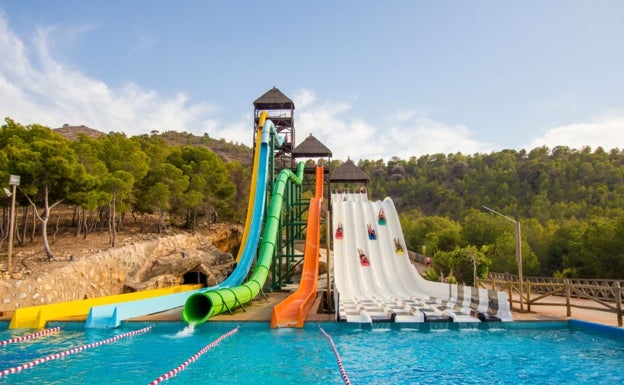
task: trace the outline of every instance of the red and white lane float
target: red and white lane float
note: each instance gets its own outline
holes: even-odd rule
[[[0,377],[1,377],[20,372],[25,369],[28,369],[42,363],[61,358],[95,347],[115,342],[121,339],[145,333],[151,330],[152,326],[149,326],[144,328],[137,330],[121,334],[111,338],[104,340],[84,345],[58,353],[52,354],[18,366],[0,371]]]
[[[178,373],[185,369],[191,363],[195,361],[202,355],[212,348],[219,344],[223,340],[228,337],[238,332],[239,326],[230,331],[222,335],[211,343],[207,345],[186,361],[182,364],[176,368],[164,374],[151,382],[150,381],[150,385],[155,385],[168,379],[175,376]]]
[[[346,385],[351,385],[351,383],[347,375],[342,363],[340,356],[334,343],[333,340],[329,334],[325,332],[323,328],[319,325],[319,329],[324,336],[328,339],[330,343],[338,364],[340,372],[344,381]]]
[[[60,331],[61,327],[59,325],[58,327],[47,329],[42,330],[38,332],[31,334],[13,338],[2,341],[0,341],[0,346],[2,346],[10,344],[29,340],[37,338],[41,336]]]

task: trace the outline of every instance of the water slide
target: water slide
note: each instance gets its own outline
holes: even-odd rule
[[[253,263],[259,241],[265,209],[269,157],[272,150],[270,146],[270,135],[276,135],[275,126],[270,120],[266,120],[266,112],[261,113],[256,140],[256,145],[247,217],[243,238],[237,258],[237,265],[233,272],[222,282],[217,285],[192,291],[161,296],[157,296],[133,301],[118,303],[111,303],[91,308],[85,326],[91,328],[111,328],[118,327],[123,320],[164,311],[177,307],[183,306],[189,297],[195,293],[240,285],[248,274]],[[282,144],[280,138],[276,137],[278,144]]]
[[[193,294],[187,300],[181,315],[184,322],[188,324],[198,325],[204,323],[212,316],[240,307],[249,302],[259,294],[267,278],[276,246],[277,238],[281,231],[280,223],[286,183],[301,185],[304,171],[304,162],[298,164],[296,175],[291,169],[282,169],[276,179],[267,216],[265,223],[263,237],[258,259],[251,276],[244,284],[236,287],[230,287]]]
[[[237,265],[243,256],[250,230],[254,211],[254,203],[256,198],[258,177],[259,171],[260,145],[255,145],[254,158],[252,170],[252,176],[250,188],[250,193],[248,201],[248,205],[245,223],[245,225],[236,259]],[[256,144],[260,144],[262,130],[267,114],[265,110],[261,114],[255,141]],[[261,194],[266,194],[266,191],[262,191]]]
[[[14,313],[10,323],[9,328],[35,328],[40,329],[45,327],[48,321],[53,320],[65,320],[74,317],[83,317],[87,315],[92,307],[102,305],[130,301],[157,296],[166,296],[191,292],[203,286],[198,284],[196,285],[184,285],[117,295],[108,296],[51,304],[17,308]]]
[[[506,293],[477,288],[428,281],[421,277],[409,259],[396,208],[389,197],[382,201],[370,202],[365,194],[349,194],[337,193],[332,195],[336,298],[338,320],[350,322],[477,322],[487,320],[512,321]],[[342,238],[335,237],[338,225],[342,225]],[[385,222],[379,222],[380,209],[385,214]],[[374,232],[374,237],[369,234],[369,224]]]
[[[304,259],[300,283],[296,291],[273,308],[271,323],[271,328],[291,327],[304,328],[305,320],[316,298],[318,282],[319,252],[320,244],[320,227],[321,209],[323,198],[324,168],[317,166],[316,171],[316,182],[315,195],[311,201],[309,206],[305,244]]]

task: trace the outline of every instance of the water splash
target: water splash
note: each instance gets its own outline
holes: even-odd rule
[[[195,327],[195,323],[189,323],[184,329],[180,331],[175,334],[175,338],[183,338],[192,336],[194,333]]]

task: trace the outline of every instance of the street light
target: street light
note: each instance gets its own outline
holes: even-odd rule
[[[481,206],[485,209],[506,219],[514,223],[515,227],[515,244],[516,260],[518,267],[519,286],[520,302],[520,311],[524,313],[523,298],[523,276],[522,263],[521,240],[521,231],[520,222],[515,220],[492,209],[485,206]]]

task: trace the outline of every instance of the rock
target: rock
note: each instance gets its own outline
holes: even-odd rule
[[[237,232],[225,227],[215,234],[205,235],[180,234],[163,237],[146,237],[121,247],[100,250],[90,255],[54,263],[45,262],[47,266],[38,270],[36,276],[4,280],[0,286],[0,311],[11,311],[18,307],[31,306],[85,298],[92,298],[107,295],[119,294],[130,291],[160,288],[184,283],[185,274],[196,272],[206,277],[206,284],[211,286],[224,280],[233,269],[235,259],[229,251],[236,249]],[[216,239],[225,249],[217,248],[211,244]]]

